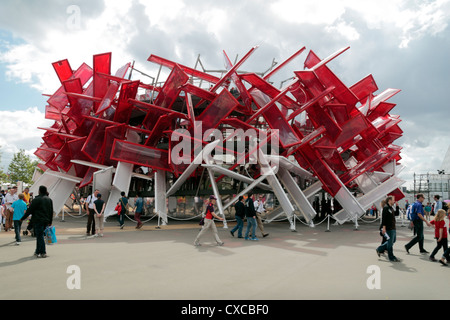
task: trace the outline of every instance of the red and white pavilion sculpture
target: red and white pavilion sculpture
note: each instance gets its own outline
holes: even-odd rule
[[[392,143],[402,135],[399,116],[389,114],[396,105],[387,101],[401,90],[389,89],[379,93],[374,77],[370,74],[349,88],[326,65],[349,48],[344,48],[322,60],[312,50],[308,53],[301,70],[293,72],[292,81],[284,88],[278,89],[269,82],[271,77],[306,50],[302,48],[265,75],[239,72],[241,66],[258,47],[253,47],[244,57],[233,65],[224,51],[227,71],[220,77],[152,55],[147,60],[171,71],[162,86],[127,79],[127,75],[133,68],[129,62],[112,74],[111,69],[111,53],[94,55],[92,68],[84,63],[74,71],[67,60],[56,61],[53,66],[62,86],[48,99],[45,116],[55,122],[50,128],[44,128],[43,142],[34,154],[42,161],[39,166],[45,172],[32,186],[46,185],[54,202],[55,214],[60,212],[75,186],[82,187],[91,185],[100,190],[107,204],[106,216],[111,215],[122,191],[129,192],[131,177],[154,180],[155,209],[163,223],[167,223],[167,199],[181,188],[186,181],[197,178],[206,170],[220,213],[236,201],[237,197],[257,186],[275,195],[280,205],[275,211],[288,216],[292,229],[295,210],[310,224],[316,213],[311,204],[314,195],[322,189],[338,202],[343,208],[332,216],[340,223],[357,219],[370,207],[388,194],[395,194],[397,201],[404,196],[399,188],[405,182],[397,177],[403,166],[399,165],[401,148]],[[231,150],[226,143],[233,139],[225,131],[231,129],[257,132],[257,145],[240,150]],[[245,183],[246,188],[241,190],[228,203],[223,203],[218,185],[225,176]],[[257,157],[256,171],[251,177],[242,173],[239,168]],[[216,154],[226,151],[234,155],[233,163],[218,162],[216,157],[209,156],[214,150]],[[182,140],[192,142],[193,147],[180,153],[178,143]],[[136,166],[148,167],[153,175],[144,175],[133,172]],[[315,182],[302,191],[297,182],[300,178]],[[225,139],[209,140],[209,132],[220,132]],[[269,145],[278,147],[278,153],[269,155],[264,150]],[[182,162],[173,161],[175,149]],[[358,190],[362,196],[355,197],[353,190]],[[138,92],[143,90],[151,94],[143,95]]]

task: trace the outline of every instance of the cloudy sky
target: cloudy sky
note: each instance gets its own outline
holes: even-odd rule
[[[321,59],[344,47],[351,46],[349,50],[328,65],[349,87],[368,74],[373,74],[379,88],[377,94],[389,88],[402,89],[400,93],[388,101],[398,104],[391,113],[401,116],[404,136],[395,143],[403,147],[402,163],[406,168],[400,177],[411,182],[413,173],[437,172],[450,145],[449,123],[450,117],[447,95],[450,88],[450,27],[450,0],[380,0],[372,1],[342,0],[238,0],[216,1],[197,0],[131,1],[104,0],[40,0],[1,0],[0,5],[0,115],[2,139],[0,140],[1,166],[6,169],[14,153],[23,148],[31,155],[40,144],[43,131],[35,128],[53,123],[43,118],[47,98],[41,94],[52,94],[59,88],[59,82],[50,63],[67,58],[75,70],[83,61],[92,66],[92,55],[107,52],[113,52],[113,71],[128,62],[135,61],[135,68],[156,77],[157,67],[146,61],[151,53],[193,67],[199,54],[206,69],[224,69],[223,50],[234,60],[237,54],[240,58],[254,45],[260,46],[253,55],[240,69],[262,73],[270,67],[273,59],[279,63],[304,46],[308,49],[289,65],[282,74],[273,79],[277,87],[296,70],[301,70],[308,51],[313,50]],[[144,82],[151,82],[147,77],[138,76]]]

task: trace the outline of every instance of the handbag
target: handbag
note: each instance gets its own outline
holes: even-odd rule
[[[45,229],[44,233],[47,244],[51,245],[52,244],[57,243],[57,240],[55,232],[55,227],[53,226],[49,226]]]
[[[204,219],[206,218],[202,217],[199,223],[199,225],[203,226],[204,224]]]
[[[121,209],[121,204],[117,204],[115,208],[114,207],[114,212],[115,210],[118,214],[119,215],[120,215]]]

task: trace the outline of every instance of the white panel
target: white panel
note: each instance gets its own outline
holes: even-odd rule
[[[102,196],[102,200],[106,203],[107,203],[111,186],[112,180],[112,176],[114,169],[114,167],[110,167],[107,169],[103,169],[95,172],[93,176],[93,187],[95,191],[97,188]]]
[[[310,198],[315,195],[321,190],[323,185],[321,181],[317,181],[310,186],[304,190],[303,191],[304,195],[308,198]]]
[[[56,215],[61,212],[64,207],[65,203],[70,196],[73,190],[76,185],[76,183],[72,181],[62,179],[58,179],[59,181],[51,188],[53,189],[48,189],[49,195],[53,202],[53,210]]]
[[[166,192],[166,175],[165,171],[159,170],[158,169],[155,173],[155,208],[156,212],[162,220],[164,225],[168,223],[167,215]]]
[[[109,193],[108,200],[106,203],[105,210],[105,219],[109,216],[116,214],[118,213],[114,211],[114,209],[118,203],[121,196],[121,190],[118,189],[114,187],[112,187]]]
[[[133,172],[133,164],[122,162],[118,162],[113,182],[113,186],[120,190],[125,192],[128,195],[131,178],[131,176]]]
[[[277,174],[280,180],[283,184],[286,189],[291,196],[298,208],[303,215],[307,222],[311,222],[311,220],[315,217],[316,213],[314,209],[311,204],[300,189],[291,175],[287,169],[280,167]]]
[[[279,217],[284,214],[284,211],[282,207],[280,206],[271,211],[269,215],[267,215],[265,221],[266,223],[270,223],[271,222]]]
[[[405,183],[405,181],[394,176],[388,180],[375,188],[368,193],[358,199],[363,208],[366,210],[371,207],[374,203],[378,203],[380,199],[385,197],[391,192],[399,187]]]
[[[293,214],[295,210],[288,198],[282,187],[280,183],[274,174],[270,174],[271,169],[275,172],[279,169],[278,168],[270,168],[263,152],[259,148],[258,153],[259,151],[258,158],[261,169],[261,172],[267,174],[266,178],[269,184],[272,188],[274,193],[283,209],[286,214],[290,220],[292,225],[292,220]]]
[[[343,208],[343,209],[336,213],[333,217],[341,224],[347,221],[351,221],[365,213],[365,210],[351,193],[345,186],[343,186],[335,196],[335,198]]]
[[[283,156],[266,155],[266,159],[270,161],[271,163],[272,164],[279,165],[280,168],[284,168],[286,169],[293,174],[297,175],[303,178],[308,179],[312,178],[313,176],[310,172],[304,169],[298,165],[298,164],[291,161],[285,157]]]
[[[72,163],[78,164],[82,165],[99,169],[105,169],[109,167],[107,166],[91,162],[80,160],[71,160]]]
[[[44,174],[40,176],[37,180],[30,188],[29,192],[34,194],[36,197],[39,193],[39,188],[41,185],[46,186],[48,190],[52,189],[54,185],[58,182],[59,178],[55,176],[50,174],[50,170],[47,170]]]

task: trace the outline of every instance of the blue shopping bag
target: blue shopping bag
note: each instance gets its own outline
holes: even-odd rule
[[[47,244],[52,244],[57,243],[57,240],[55,231],[55,227],[53,226],[48,226],[45,230],[44,232]]]

